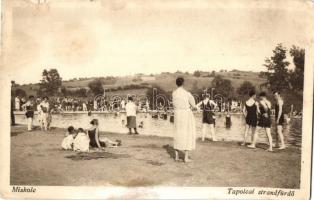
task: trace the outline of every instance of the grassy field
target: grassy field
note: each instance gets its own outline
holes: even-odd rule
[[[155,80],[141,80],[141,75],[128,76],[120,77],[114,77],[114,80],[110,81],[104,81],[103,87],[108,90],[113,88],[115,89],[133,84],[134,85],[140,85],[149,87],[157,85],[161,88],[166,91],[171,91],[176,88],[175,79],[179,76],[184,76],[186,80],[186,88],[189,90],[196,88],[202,89],[203,88],[210,87],[213,77],[196,77],[191,74],[179,73],[162,73],[153,75]],[[216,72],[216,75],[219,75],[226,79],[231,80],[232,86],[236,89],[245,81],[250,81],[257,87],[266,81],[265,79],[258,77],[259,73],[254,72],[238,71],[231,71],[229,72]],[[73,90],[81,88],[85,88],[88,89],[88,83],[96,78],[87,78],[85,79],[78,79],[66,81],[63,81],[62,85],[68,89]],[[28,84],[17,87],[24,90],[28,95],[32,94],[36,95],[36,89],[38,89],[38,84]],[[120,89],[117,91],[110,92],[110,95],[121,94],[121,93],[132,94],[143,94],[147,90],[143,89],[124,90]]]
[[[101,133],[113,140],[118,139],[122,140],[122,146],[118,148],[108,148],[104,151],[98,151],[94,150],[88,153],[82,153],[62,150],[60,145],[65,133],[64,129],[55,128],[47,134],[39,130],[27,132],[25,126],[20,125],[11,127],[11,148],[10,181],[11,185],[70,186],[110,186],[108,185],[133,187],[142,186],[195,186],[228,187],[265,187],[288,188],[300,188],[301,152],[292,146],[282,152],[277,149],[272,153],[265,151],[266,146],[259,146],[255,150],[246,148],[234,142],[225,142],[197,141],[196,150],[192,151],[192,163],[174,162],[173,157],[172,138],[165,138],[153,136],[130,136],[125,134]]]

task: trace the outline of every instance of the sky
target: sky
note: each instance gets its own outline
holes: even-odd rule
[[[80,77],[111,76],[122,76],[140,73],[148,74],[164,72],[187,71],[191,72],[198,70],[210,71],[223,69],[230,70],[234,69],[259,72],[266,69],[263,66],[265,58],[271,56],[276,44],[281,43],[289,49],[293,44],[303,48],[311,42],[306,36],[309,32],[309,26],[312,22],[306,18],[305,5],[299,1],[290,1],[290,4],[284,4],[285,1],[269,1],[201,0],[190,1],[184,0],[145,0],[114,0],[110,1],[100,0],[51,0],[46,4],[38,6],[28,0],[24,0],[22,4],[20,2],[7,12],[5,16],[11,16],[10,20],[6,20],[9,33],[5,38],[4,67],[10,78],[18,83],[34,83],[39,82],[43,69],[56,68],[64,80]]]

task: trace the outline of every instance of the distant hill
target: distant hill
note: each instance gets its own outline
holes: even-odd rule
[[[115,77],[102,77],[82,78],[78,78],[62,82],[62,86],[69,90],[76,90],[82,88],[88,89],[88,83],[98,78],[102,81],[104,87],[106,92],[111,95],[118,94],[126,94],[132,92],[132,94],[145,94],[146,89],[156,85],[166,91],[171,91],[176,88],[175,79],[179,76],[183,76],[186,81],[186,87],[189,91],[193,88],[203,89],[211,86],[211,83],[214,78],[212,72],[200,72],[199,77],[195,76],[190,73],[185,73],[179,72],[173,73],[165,72],[160,74],[148,75],[139,74],[131,76]],[[215,72],[215,76],[219,75],[225,79],[229,79],[232,83],[233,87],[236,89],[240,86],[242,82],[246,81],[250,81],[258,88],[262,84],[266,82],[266,79],[259,77],[259,73],[255,72],[245,71],[232,70],[227,72],[228,71]],[[36,91],[39,87],[39,84],[27,84],[25,85],[20,85],[16,88],[20,88],[26,91],[27,95],[31,94],[36,95]],[[138,86],[134,88],[128,86]]]

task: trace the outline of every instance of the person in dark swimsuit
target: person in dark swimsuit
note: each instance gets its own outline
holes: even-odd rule
[[[258,126],[262,128],[270,128],[271,126],[271,119],[270,114],[271,116],[270,108],[265,101],[265,105],[260,105],[259,110],[260,108],[260,119],[258,123]]]
[[[245,117],[246,123],[244,137],[243,143],[240,145],[246,145],[246,141],[249,130],[251,129],[252,132],[251,137],[251,141],[253,141],[253,135],[255,134],[257,123],[257,114],[258,104],[255,99],[256,98],[256,94],[253,90],[249,92],[249,99],[245,102],[245,106],[243,108],[243,113]]]
[[[202,124],[202,141],[206,140],[205,139],[205,136],[208,130],[209,129],[211,133],[213,142],[214,141],[217,141],[215,134],[215,117],[214,110],[217,105],[214,101],[210,100],[210,95],[208,94],[206,94],[204,100],[203,100],[195,106],[202,109],[203,111]]]
[[[260,127],[265,129],[268,138],[269,144],[269,148],[266,150],[269,151],[273,151],[272,146],[273,148],[272,144],[271,127],[271,105],[270,101],[267,100],[266,94],[265,92],[261,92],[259,96],[260,96],[260,100],[258,108],[258,111],[260,115],[260,117],[257,125]],[[257,134],[255,133],[253,136],[253,140],[252,144],[247,147],[251,148],[257,148],[255,147],[256,143],[256,138]]]
[[[99,124],[97,119],[93,119],[90,123],[92,126],[88,131],[88,135],[90,139],[90,147],[94,148],[98,148],[103,150],[105,146],[106,147],[116,147],[121,145],[121,141],[120,140],[112,141],[109,139],[104,137],[100,137],[99,134],[99,130],[98,126]]]
[[[31,131],[33,126],[33,120],[35,108],[34,96],[31,95],[30,94],[29,99],[26,103],[22,105],[23,109],[27,111],[26,112],[25,114],[27,119],[27,125],[28,131]]]
[[[275,110],[275,119],[277,131],[277,133],[279,137],[281,144],[279,148],[281,150],[286,148],[286,146],[284,141],[283,130],[282,132],[284,120],[283,108],[284,102],[280,94],[280,92],[276,91],[274,93],[274,97],[276,101]],[[277,141],[278,143],[278,138]]]
[[[90,141],[90,147],[95,148],[104,149],[102,148],[106,147],[105,143],[100,141],[99,138],[98,124],[98,120],[96,119],[94,119],[89,123],[93,126],[88,130],[88,134]]]

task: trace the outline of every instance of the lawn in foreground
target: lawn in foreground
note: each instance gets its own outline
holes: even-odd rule
[[[172,139],[153,136],[133,136],[111,133],[101,133],[114,140],[118,139],[122,140],[122,148],[106,148],[106,151],[94,151],[87,153],[82,153],[61,150],[60,145],[65,133],[64,129],[55,128],[48,133],[38,130],[27,132],[25,126],[20,125],[11,127],[11,152],[10,181],[11,185],[68,186],[107,186],[111,185],[120,186],[187,186],[230,187],[265,187],[288,188],[300,188],[301,152],[296,148],[291,147],[283,151],[275,150],[274,154],[264,151],[263,147],[254,150],[243,147],[234,142],[223,142],[197,141],[196,150],[192,152],[193,163],[174,162],[171,156],[173,154]]]

